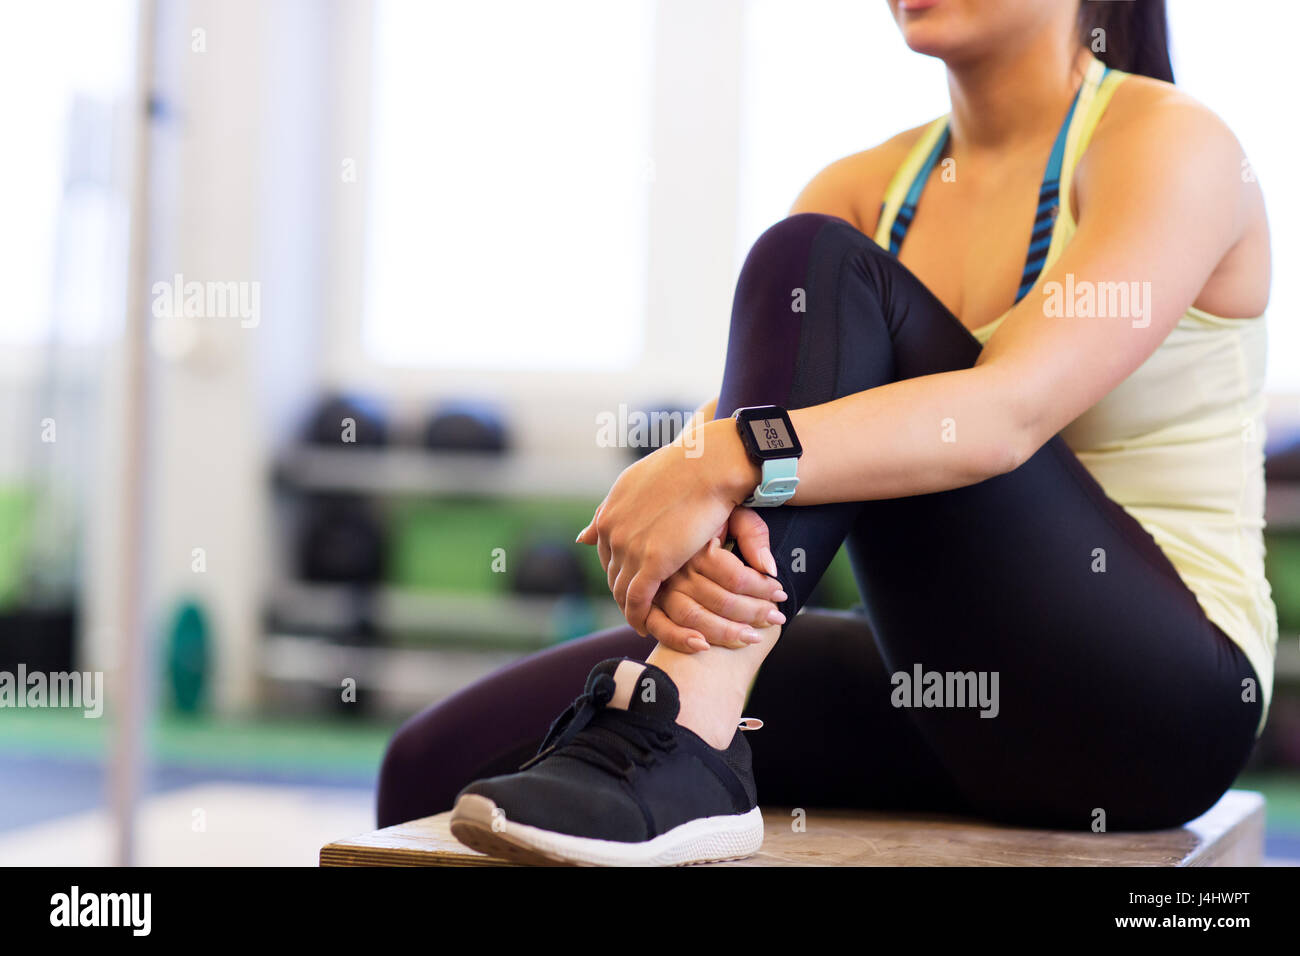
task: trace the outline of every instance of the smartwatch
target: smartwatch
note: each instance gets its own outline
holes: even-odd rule
[[[778,406],[769,405],[739,408],[733,413],[743,445],[750,459],[761,467],[761,478],[753,493],[742,504],[748,507],[775,507],[783,504],[793,496],[799,481],[797,474],[797,462],[802,453],[801,446],[786,410]]]

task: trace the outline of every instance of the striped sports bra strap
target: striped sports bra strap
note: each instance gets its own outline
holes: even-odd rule
[[[890,252],[897,255],[899,248],[913,217],[922,192],[935,166],[947,145],[950,134],[946,121],[933,147],[915,176],[901,206],[896,214],[890,232]]]
[[[1087,79],[1076,93],[1055,140],[1041,184],[1030,241],[1015,302],[1019,302],[1031,289],[1044,268],[1052,239],[1056,217],[1059,211],[1061,178],[1069,132],[1082,93],[1087,84]]]
[[[933,153],[934,145],[947,136],[947,117],[940,117],[928,124],[897,169],[886,187],[876,228],[873,237],[878,244],[887,248],[891,246],[890,233],[907,195],[918,178],[917,173]]]
[[[1077,159],[1081,143],[1079,127],[1095,122],[1097,92],[1108,75],[1115,73],[1094,57],[1059,129],[1040,185],[1039,200],[1016,301],[1028,292],[1051,260],[1060,203],[1066,200],[1064,191],[1071,179],[1071,163]],[[934,121],[917,142],[887,187],[875,235],[876,241],[897,255],[913,219],[923,191],[950,138],[949,115]],[[1114,83],[1107,82],[1105,93]]]

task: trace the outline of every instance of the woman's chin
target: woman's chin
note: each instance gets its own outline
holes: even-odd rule
[[[927,37],[922,39],[905,38],[907,45],[913,52],[946,61],[959,58],[960,48],[953,44],[936,39]]]
[[[913,52],[946,60],[951,57],[959,57],[963,44],[951,36],[951,31],[934,29],[928,25],[915,25],[902,31],[904,42]]]

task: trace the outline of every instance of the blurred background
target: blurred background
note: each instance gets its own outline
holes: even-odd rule
[[[373,783],[386,740],[405,717],[515,657],[620,621],[593,551],[571,543],[621,469],[673,434],[684,413],[717,392],[734,280],[747,247],[822,166],[948,110],[942,65],[906,51],[881,0],[224,0],[4,0],[0,50],[0,272],[0,670],[103,674],[103,716],[73,707],[0,708],[0,864],[313,864],[323,842],[373,828]],[[1243,782],[1269,797],[1269,859],[1300,860],[1300,329],[1297,314],[1296,124],[1278,121],[1270,91],[1289,86],[1290,31],[1260,28],[1288,12],[1265,0],[1176,0],[1169,11],[1179,84],[1225,117],[1243,143],[1272,211],[1276,279],[1270,307],[1269,572],[1282,621],[1277,686],[1269,727]],[[842,554],[816,596],[823,606],[850,607],[858,601]]]

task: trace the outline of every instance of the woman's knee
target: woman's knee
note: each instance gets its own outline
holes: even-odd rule
[[[888,327],[883,320],[882,289],[890,255],[846,220],[822,214],[802,213],[783,219],[764,232],[751,248],[737,283],[732,313],[723,392],[718,408],[720,416],[744,404],[814,404],[840,396],[833,389],[856,391],[889,381],[892,364]],[[842,321],[842,311],[851,314],[852,322]]]
[[[780,220],[767,228],[753,244],[747,257],[747,263],[753,262],[761,266],[769,266],[774,261],[796,258],[806,258],[812,247],[813,241],[822,230],[837,224],[850,225],[841,218],[819,213],[799,213]]]
[[[804,321],[834,314],[836,308],[835,291],[843,264],[850,260],[865,264],[880,258],[892,260],[892,256],[845,219],[817,213],[800,213],[779,221],[766,230],[751,247],[738,279],[733,314],[733,332],[758,329],[769,334],[797,324],[789,322],[792,315]],[[879,274],[878,269],[867,267],[855,271],[869,286]]]
[[[467,715],[448,702],[443,700],[412,717],[395,732],[386,749],[378,773],[376,803],[378,826],[385,827],[451,809],[456,794],[494,752],[495,741],[475,738],[473,723],[466,720]]]
[[[844,219],[820,213],[799,213],[778,221],[763,232],[751,247],[740,275],[739,284],[752,285],[760,289],[770,289],[775,285],[779,293],[787,299],[793,298],[790,282],[798,279],[800,285],[813,258],[837,258],[850,253],[874,254],[884,252],[874,241]]]
[[[421,811],[411,809],[411,793],[420,787],[416,782],[421,765],[426,765],[430,755],[430,737],[423,714],[408,721],[400,727],[389,742],[382,759],[378,775],[376,801],[378,827],[385,827],[421,816]]]
[[[868,236],[842,217],[810,212],[793,214],[773,224],[762,233],[752,246],[749,257],[763,260],[772,257],[783,258],[791,256],[807,255],[815,241],[841,245],[848,249],[883,250]]]

